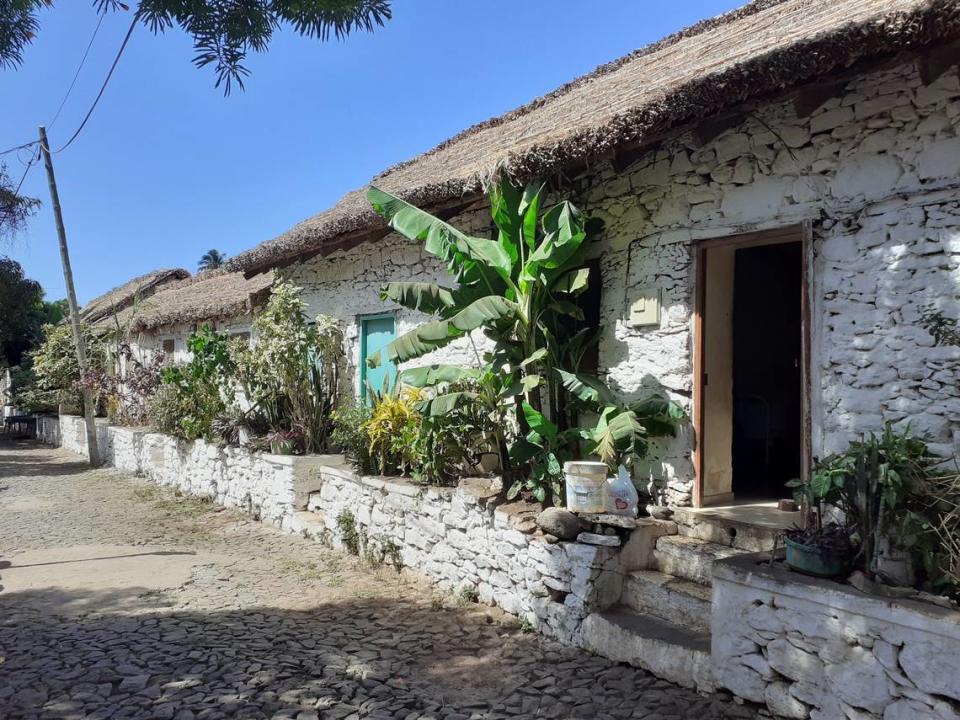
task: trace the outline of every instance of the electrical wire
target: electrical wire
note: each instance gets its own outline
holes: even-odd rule
[[[37,156],[32,156],[27,164],[24,172],[16,188],[13,193],[14,197],[18,197],[21,188],[33,164],[40,159],[40,152],[38,149]]]
[[[88,56],[106,14],[105,12],[99,15],[99,19],[97,23],[70,84],[52,120],[48,123],[47,128],[51,129],[57,120],[75,85]]]
[[[6,150],[0,151],[0,156],[2,156],[31,146],[37,144],[40,140],[32,140],[32,141],[15,146]]]
[[[79,135],[84,128],[104,93],[109,82],[115,70],[139,19],[139,14],[135,13],[131,23],[118,52],[94,101],[84,118],[77,129],[66,143],[54,152],[58,153],[62,152],[70,146]]]

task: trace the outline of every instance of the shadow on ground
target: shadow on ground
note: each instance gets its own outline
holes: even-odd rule
[[[745,709],[674,687],[637,670],[541,642],[539,638],[497,623],[478,608],[440,607],[436,604],[363,598],[324,604],[305,612],[256,607],[239,611],[164,611],[162,593],[154,610],[133,614],[98,613],[68,619],[38,608],[37,599],[26,592],[0,594],[0,645],[6,658],[0,665],[0,716],[7,718],[301,718],[487,718],[520,717],[569,718],[711,718],[752,716]],[[124,604],[123,592],[61,593],[60,604],[108,607]]]
[[[27,451],[32,451],[49,448],[34,440],[15,439],[0,437],[0,479],[16,477],[75,475],[90,470],[89,464],[84,461],[68,459],[62,454],[46,454]]]

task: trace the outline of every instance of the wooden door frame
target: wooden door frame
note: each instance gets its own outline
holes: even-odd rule
[[[704,387],[703,383],[706,360],[704,342],[704,321],[707,269],[707,251],[713,248],[726,247],[743,248],[801,242],[801,248],[801,477],[806,478],[809,474],[811,462],[810,377],[811,337],[810,308],[810,277],[811,223],[806,222],[780,228],[699,240],[695,240],[693,249],[695,266],[694,354],[693,361],[694,488],[693,503],[695,507],[703,507]]]

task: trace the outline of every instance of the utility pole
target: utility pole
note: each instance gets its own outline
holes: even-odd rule
[[[52,205],[59,241],[60,251],[78,363],[81,379],[85,375],[87,368],[85,341],[81,331],[79,312],[74,285],[65,231],[56,181],[45,127],[41,125],[39,129],[39,140],[47,175]],[[95,411],[92,390],[84,384],[82,394],[89,462],[91,466],[98,466],[100,462],[95,421]]]

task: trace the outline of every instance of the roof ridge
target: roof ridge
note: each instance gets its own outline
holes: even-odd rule
[[[800,3],[805,0],[753,0],[746,4],[715,16],[703,19],[662,38],[598,66],[593,70],[577,77],[548,92],[502,114],[474,124],[425,151],[391,166],[374,176],[367,184],[371,184],[384,177],[445,149],[449,146],[483,130],[505,124],[566,94],[586,83],[615,71],[629,62],[732,22],[740,20],[776,6],[792,2]]]

